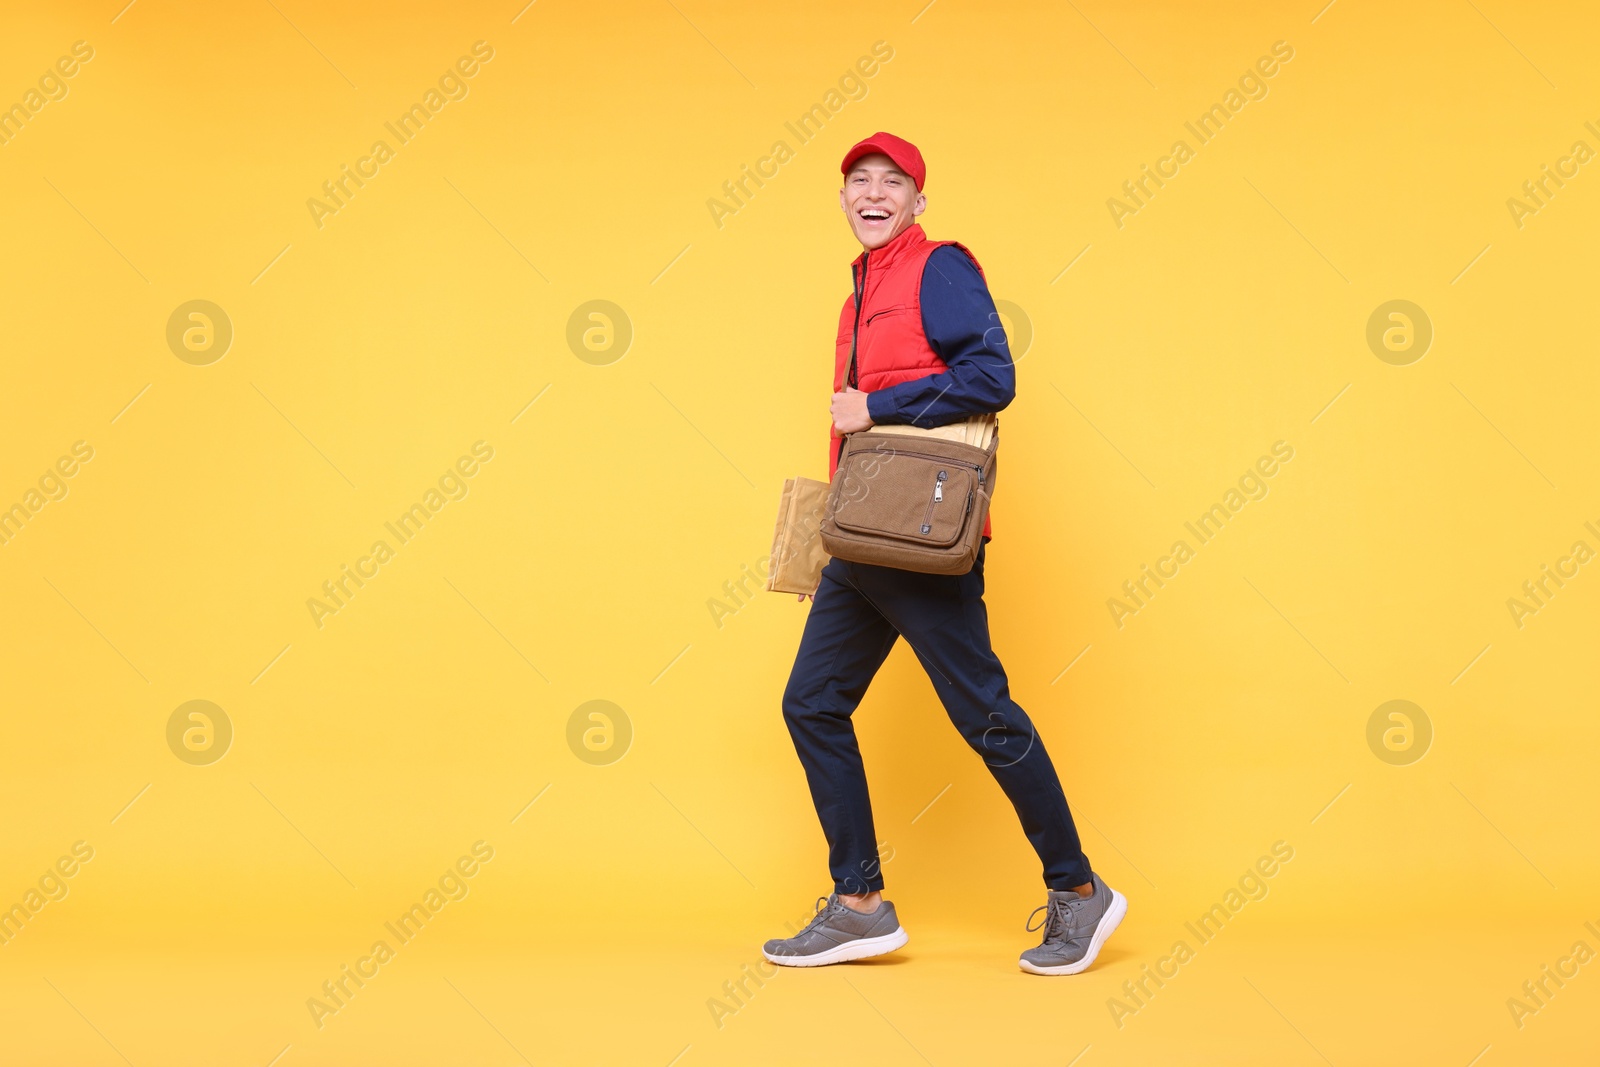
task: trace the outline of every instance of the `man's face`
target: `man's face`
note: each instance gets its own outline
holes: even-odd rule
[[[919,193],[910,177],[901,172],[889,157],[879,152],[862,157],[854,163],[841,191],[841,204],[855,236],[867,251],[883,246],[910,226],[926,207],[925,197]]]

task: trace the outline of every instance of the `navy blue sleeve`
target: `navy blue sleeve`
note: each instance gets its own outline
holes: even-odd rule
[[[906,423],[926,428],[957,421],[973,414],[1003,410],[1015,396],[1015,372],[1006,336],[985,281],[972,260],[958,247],[947,245],[935,249],[926,262],[921,285],[922,326],[931,347],[947,365],[947,370],[868,393],[868,414],[876,424]]]

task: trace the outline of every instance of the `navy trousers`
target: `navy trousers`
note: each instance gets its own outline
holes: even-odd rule
[[[984,761],[1017,812],[1024,832],[1042,862],[1045,885],[1062,890],[1090,882],[1091,872],[1053,764],[1028,715],[1010,696],[1006,673],[991,646],[984,594],[985,540],[969,573],[957,576],[936,575],[833,559],[824,566],[783,699],[783,714],[802,765],[829,848],[829,864],[836,892],[860,894],[883,888],[867,781],[851,717],[899,636],[904,636],[923,666],[955,727]]]

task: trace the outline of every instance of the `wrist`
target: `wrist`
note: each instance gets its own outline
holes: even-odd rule
[[[866,413],[870,423],[877,424],[887,421],[892,417],[893,408],[890,395],[887,390],[878,390],[866,393]]]

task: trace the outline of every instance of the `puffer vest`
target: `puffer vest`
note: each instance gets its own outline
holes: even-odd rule
[[[983,277],[983,269],[969,249],[955,241],[931,241],[918,224],[913,224],[881,248],[862,253],[852,264],[853,292],[842,307],[837,334],[833,392],[844,391],[854,338],[856,363],[855,388],[870,392],[944,371],[947,365],[931,347],[923,329],[920,298],[921,279],[928,258],[940,245],[955,245],[971,259]],[[843,442],[835,427],[830,426],[829,480],[835,475]],[[992,509],[986,518],[981,536],[992,537]],[[862,293],[858,309],[854,292]]]

